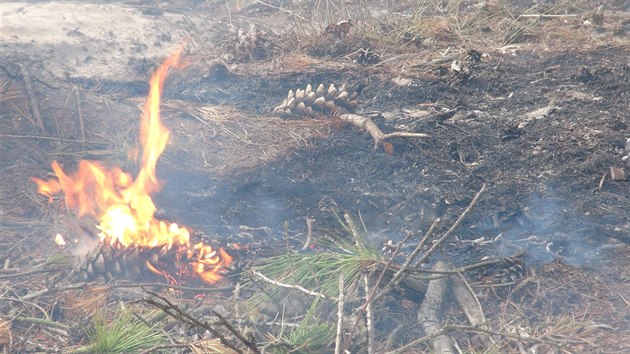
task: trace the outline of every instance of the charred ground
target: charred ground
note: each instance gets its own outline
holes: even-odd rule
[[[568,352],[627,352],[630,308],[625,295],[629,293],[630,187],[626,179],[612,180],[610,167],[627,169],[630,72],[629,9],[621,2],[607,6],[602,24],[597,20],[598,8],[589,2],[537,4],[500,2],[485,5],[463,2],[433,2],[422,12],[420,4],[391,5],[377,17],[366,17],[379,3],[351,13],[363,3],[345,5],[355,24],[346,36],[325,36],[325,26],[347,18],[304,4],[269,6],[259,2],[237,6],[228,15],[219,3],[205,2],[193,5],[168,2],[146,5],[121,2],[123,12],[168,23],[177,36],[160,35],[103,67],[126,66],[100,75],[97,66],[75,71],[45,49],[51,44],[23,43],[5,38],[0,90],[2,193],[0,220],[4,245],[18,244],[3,254],[8,263],[24,268],[45,258],[55,232],[84,233],[94,225],[71,216],[60,199],[51,205],[36,193],[30,176],[45,176],[54,158],[71,167],[82,157],[124,164],[127,150],[135,144],[140,105],[147,89],[145,78],[180,38],[188,38],[190,66],[173,73],[167,82],[162,115],[172,132],[172,141],[161,160],[158,175],[167,182],[156,200],[162,216],[201,231],[213,239],[251,245],[258,253],[239,253],[241,266],[287,252],[287,247],[300,248],[307,232],[305,218],[314,218],[314,237],[338,232],[341,228],[337,215],[347,212],[364,222],[371,241],[380,249],[389,239],[396,243],[409,233],[423,234],[436,217],[446,221],[441,231],[465,209],[484,183],[488,188],[477,206],[443,248],[441,257],[461,266],[489,257],[513,256],[515,246],[526,251],[522,258],[530,276],[524,283],[507,291],[480,290],[479,295],[488,320],[507,333],[524,332],[544,342],[524,342],[527,350],[558,343]],[[274,115],[273,110],[289,91],[318,84],[347,84],[362,100],[355,112],[371,117],[382,130],[426,132],[430,139],[393,139],[393,151],[374,150],[370,136],[327,115],[316,119]],[[80,344],[81,335],[50,339],[38,329],[17,320],[13,325],[15,347],[28,351]],[[380,323],[384,332],[413,322],[415,316],[404,315],[419,306],[402,296],[386,300]],[[247,58],[230,43],[238,35],[228,27],[247,28],[252,23],[264,30],[270,44]],[[37,127],[19,66],[21,62],[30,73],[47,132]],[[46,284],[39,278],[19,278],[6,287],[7,294],[31,294]],[[421,336],[419,329],[403,329],[394,340],[383,335],[382,351],[390,350]],[[81,92],[88,139],[80,143],[72,90]],[[379,63],[358,64],[358,49],[368,48],[379,55]],[[467,351],[481,350],[471,333],[459,342]],[[503,350],[517,352],[520,341],[504,337]],[[8,302],[2,306],[2,319],[15,315],[16,304]],[[22,3],[24,13],[54,3]],[[53,294],[38,300],[47,309],[58,302]],[[115,55],[104,48],[86,64]],[[462,316],[453,307],[444,314],[455,322]],[[27,333],[39,333],[41,341],[25,341]],[[65,325],[75,328],[70,304],[69,309]],[[438,119],[433,113],[454,110],[454,114]],[[546,14],[560,17],[522,17],[518,15]],[[163,51],[147,50],[154,43]]]

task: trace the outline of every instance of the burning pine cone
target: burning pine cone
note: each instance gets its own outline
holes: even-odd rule
[[[132,246],[126,247],[117,242],[113,244],[106,242],[101,242],[97,248],[79,259],[79,263],[75,271],[82,282],[103,279],[108,282],[115,278],[130,279],[139,279],[158,276],[176,282],[180,280],[175,278],[199,279],[209,283],[213,283],[220,279],[223,273],[227,271],[231,258],[223,249],[215,250],[208,246],[201,243],[196,244],[189,249],[182,245],[173,245],[173,248],[157,247],[142,247]]]
[[[274,108],[274,112],[285,114],[297,114],[315,117],[322,114],[327,115],[339,114],[345,112],[352,112],[358,103],[356,92],[351,95],[347,92],[347,86],[344,84],[338,88],[332,83],[326,91],[324,84],[319,85],[315,91],[309,83],[304,91],[299,89],[294,92],[289,90],[287,97],[281,104]]]
[[[254,59],[262,59],[266,56],[268,51],[272,46],[271,40],[269,38],[269,34],[265,31],[257,30],[253,24],[247,29],[241,28],[236,31],[232,29],[233,34],[228,40],[223,43],[223,46],[228,53],[229,58],[226,58],[231,61],[246,62],[253,58]]]
[[[84,257],[80,257],[77,272],[79,277],[82,281],[95,280],[101,278],[108,282],[116,277],[125,278],[138,278],[149,273],[149,269],[145,267],[144,262],[152,258],[154,253],[159,259],[158,250],[144,251],[141,256],[141,248],[130,248],[124,249],[106,244],[102,244],[101,246],[89,253]]]

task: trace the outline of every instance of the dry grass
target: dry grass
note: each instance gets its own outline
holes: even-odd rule
[[[106,287],[95,286],[87,291],[75,292],[69,292],[62,300],[61,306],[63,306],[65,315],[70,321],[79,322],[86,318],[91,318],[99,311],[106,307],[107,303],[108,303],[109,291]]]
[[[185,167],[190,173],[190,167],[179,166],[177,155],[186,154],[187,165],[194,166],[196,170],[216,176],[231,175],[245,171],[282,156],[288,156],[291,150],[309,145],[312,138],[327,136],[330,130],[330,123],[325,121],[305,120],[284,121],[277,117],[248,115],[226,106],[212,106],[193,104],[186,102],[169,101],[164,104],[165,112],[174,112],[173,116],[178,122],[172,143],[161,160],[175,170]],[[200,130],[199,123],[204,126]],[[177,139],[178,136],[186,139]]]
[[[630,45],[627,36],[621,35],[621,24],[628,20],[627,13],[605,11],[605,20],[601,28],[591,25],[585,20],[596,8],[586,5],[580,6],[569,0],[558,1],[545,7],[517,8],[504,1],[475,2],[458,0],[454,1],[423,0],[401,4],[390,3],[384,8],[375,7],[364,1],[342,2],[327,0],[314,2],[310,5],[298,4],[284,9],[289,13],[310,13],[310,17],[289,16],[288,21],[294,23],[290,30],[282,35],[282,44],[285,54],[276,55],[276,61],[283,62],[287,53],[292,57],[303,55],[319,57],[330,57],[342,60],[350,58],[357,49],[367,47],[383,55],[383,59],[412,51],[441,50],[450,47],[493,51],[504,46],[517,44],[522,47],[540,47],[541,43],[557,50],[572,49],[577,46],[609,44]],[[323,33],[327,25],[349,19],[355,23],[349,35],[342,38],[331,38]],[[296,65],[300,66],[300,62],[296,60]]]
[[[508,352],[526,351],[547,352],[589,352],[601,342],[613,328],[605,323],[610,323],[610,307],[624,306],[618,297],[610,293],[608,287],[598,281],[595,275],[558,262],[554,262],[544,266],[540,274],[534,274],[513,289],[492,289],[482,292],[482,304],[495,335],[497,349],[508,350]],[[476,352],[489,349],[480,347],[474,337],[460,336],[459,343],[466,352]],[[624,316],[617,314],[621,321]]]

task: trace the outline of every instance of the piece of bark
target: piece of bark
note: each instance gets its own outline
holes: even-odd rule
[[[430,280],[424,300],[420,307],[418,315],[418,320],[422,327],[425,335],[430,336],[442,330],[441,317],[442,305],[449,282],[448,276],[443,278]],[[438,354],[455,354],[451,339],[447,334],[439,334],[432,338],[432,344],[434,352]],[[442,261],[438,261],[433,268],[433,270],[440,271],[448,270],[446,264]]]
[[[461,277],[454,276],[451,280],[450,285],[451,293],[464,312],[469,322],[473,326],[488,329],[486,325],[486,319],[482,308],[477,297],[472,290]],[[494,339],[488,335],[480,332],[479,335],[482,340],[488,349],[494,344]]]

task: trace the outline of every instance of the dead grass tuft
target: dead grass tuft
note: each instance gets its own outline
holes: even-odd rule
[[[486,312],[487,318],[491,319],[491,326],[497,334],[497,348],[511,352],[541,352],[556,351],[560,348],[569,352],[591,352],[611,328],[603,323],[609,323],[611,301],[614,297],[601,282],[584,271],[556,261],[545,265],[539,274],[532,275],[517,287],[508,291],[497,289],[491,289],[482,296],[485,300],[482,305]],[[476,346],[474,340],[462,338],[460,342],[467,352],[473,352],[483,349]]]
[[[69,292],[66,296],[61,298],[61,304],[64,309],[66,318],[72,321],[79,322],[85,318],[92,318],[96,313],[104,308],[107,302],[109,291],[105,286],[97,286],[85,291],[76,292],[78,291]]]

